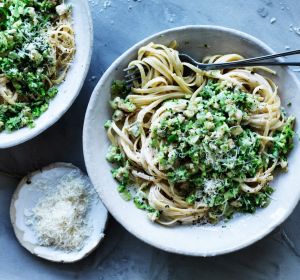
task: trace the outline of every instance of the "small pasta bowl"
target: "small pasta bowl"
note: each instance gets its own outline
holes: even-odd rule
[[[111,118],[111,112],[109,104],[111,84],[113,80],[124,78],[123,70],[136,56],[139,48],[151,42],[168,45],[171,41],[176,40],[180,51],[188,54],[200,62],[206,55],[237,53],[245,57],[252,57],[272,53],[272,49],[259,40],[247,34],[228,28],[213,26],[184,26],[157,33],[147,38],[138,43],[121,55],[110,67],[101,78],[93,92],[86,114],[83,132],[83,146],[85,161],[88,173],[100,197],[110,213],[130,232],[147,243],[166,251],[193,256],[214,256],[231,252],[241,249],[263,238],[284,221],[292,212],[300,199],[299,173],[297,169],[300,163],[300,158],[296,156],[300,145],[295,140],[295,147],[289,155],[289,172],[277,174],[271,185],[276,190],[272,195],[271,203],[267,208],[259,209],[253,214],[236,214],[230,221],[214,225],[208,224],[200,225],[178,225],[167,227],[154,223],[148,219],[144,211],[137,209],[134,204],[123,200],[117,190],[118,184],[111,175],[111,165],[107,162],[105,157],[110,144],[104,128],[105,121]],[[278,86],[282,104],[290,115],[300,118],[300,112],[295,105],[287,106],[288,103],[300,104],[300,85],[295,75],[287,68],[273,67],[278,75],[271,77]],[[296,132],[299,132],[299,128],[296,124]]]
[[[12,147],[25,142],[37,136],[58,121],[74,102],[80,91],[88,71],[91,59],[92,49],[92,21],[89,9],[88,2],[84,0],[75,1],[73,0],[69,0],[64,2],[72,5],[72,24],[75,34],[76,51],[71,65],[63,82],[58,85],[58,94],[50,101],[49,108],[41,116],[34,121],[34,128],[25,127],[15,131],[11,132],[4,131],[0,132],[0,149]]]

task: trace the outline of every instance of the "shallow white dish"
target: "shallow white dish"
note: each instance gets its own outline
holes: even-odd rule
[[[295,141],[295,147],[289,157],[289,172],[279,174],[271,185],[277,189],[272,196],[272,202],[267,208],[259,210],[253,215],[249,214],[236,215],[229,223],[216,225],[178,226],[168,228],[151,222],[147,217],[145,212],[136,208],[132,202],[125,202],[116,190],[117,184],[112,177],[110,172],[111,166],[107,162],[105,157],[109,143],[103,126],[105,121],[111,118],[111,113],[108,103],[110,96],[110,87],[113,80],[123,78],[122,69],[126,67],[131,60],[135,58],[140,47],[152,41],[158,43],[166,44],[175,39],[179,44],[179,49],[199,60],[205,55],[235,53],[239,53],[246,57],[255,56],[274,52],[266,44],[247,34],[231,29],[213,26],[185,26],[161,32],[145,39],[135,45],[118,58],[104,74],[93,92],[86,114],[83,133],[83,143],[85,162],[89,175],[103,202],[109,211],[126,229],[137,237],[150,244],[166,251],[195,256],[213,256],[230,252],[243,248],[262,238],[269,233],[289,216],[298,202],[300,195],[300,175],[298,170],[300,163],[300,157],[296,156],[299,148],[298,141]],[[283,105],[289,113],[295,115],[298,120],[300,119],[300,111],[296,109],[300,102],[300,85],[294,74],[286,68],[274,67],[278,75],[273,78],[279,86],[279,90]],[[289,102],[293,102],[291,107],[285,107]],[[300,130],[297,125],[296,130]]]
[[[31,139],[38,135],[58,121],[63,114],[68,110],[78,95],[81,89],[90,65],[92,50],[92,40],[93,36],[92,31],[92,22],[87,0],[69,0],[65,3],[71,3],[73,11],[72,14],[73,24],[73,28],[75,32],[76,50],[75,56],[64,82],[58,87],[59,91],[56,97],[50,102],[48,110],[39,117],[35,122],[35,128],[23,128],[12,133],[6,132],[0,132],[0,148],[6,148],[15,146]]]
[[[45,188],[44,184],[55,187],[63,176],[72,171],[80,169],[69,163],[54,163],[28,175],[22,179],[13,195],[10,208],[10,216],[14,231],[17,238],[21,245],[33,254],[39,257],[55,262],[71,263],[79,260],[85,257],[95,250],[104,237],[104,231],[108,217],[107,211],[94,191],[86,218],[87,226],[91,228],[90,234],[86,239],[83,246],[80,250],[66,251],[49,246],[50,247],[40,246],[34,232],[33,228],[27,224],[25,214],[33,208],[34,208],[40,199],[45,196]]]

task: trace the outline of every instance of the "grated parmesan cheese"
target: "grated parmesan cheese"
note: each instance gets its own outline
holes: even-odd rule
[[[90,182],[87,176],[82,175],[78,169],[70,172],[61,178],[54,190],[52,185],[47,189],[45,191],[45,195],[41,197],[36,206],[30,210],[26,209],[24,212],[25,219],[27,220],[27,224],[31,224],[40,246],[52,246],[56,248],[69,251],[76,250],[80,250],[83,246],[85,241],[90,234],[91,229],[87,224],[87,214],[89,209],[91,194],[92,196]]]
[[[213,195],[217,194],[217,189],[218,189],[220,185],[220,181],[216,179],[211,179],[209,180],[205,180],[204,183],[204,193],[208,194],[209,195]]]

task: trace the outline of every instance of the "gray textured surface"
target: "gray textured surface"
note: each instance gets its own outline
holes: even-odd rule
[[[189,24],[214,24],[238,29],[255,36],[264,41],[276,50],[281,52],[288,45],[291,49],[299,47],[300,37],[295,30],[290,31],[290,24],[299,28],[300,1],[296,0],[283,1],[259,0],[252,1],[232,0],[199,1],[161,0],[113,0],[109,1],[94,0],[90,2],[94,23],[94,52],[90,71],[80,96],[72,107],[58,123],[35,139],[14,148],[0,151],[0,170],[22,175],[56,161],[70,162],[84,169],[81,144],[81,133],[85,109],[91,93],[98,79],[113,60],[134,43],[155,32],[171,27]],[[300,271],[300,205],[296,209],[290,218],[270,235],[252,246],[238,252],[214,258],[193,258],[169,254],[148,246],[129,234],[111,218],[106,231],[107,236],[98,250],[86,259],[78,263],[70,265],[55,264],[41,260],[31,255],[18,244],[13,234],[9,219],[9,204],[12,193],[17,183],[17,180],[0,175],[0,280],[9,280],[28,279],[32,280],[73,279],[147,279],[178,279],[299,279]],[[276,20],[272,25],[270,21],[273,16]]]

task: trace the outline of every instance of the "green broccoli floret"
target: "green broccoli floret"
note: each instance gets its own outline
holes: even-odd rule
[[[151,220],[155,220],[159,218],[160,216],[160,212],[154,208],[150,206],[146,199],[138,195],[137,194],[134,198],[134,202],[135,206],[139,209],[144,210],[148,212],[148,215]]]
[[[253,213],[255,212],[257,207],[258,207],[262,208],[267,207],[270,202],[270,196],[273,192],[274,191],[271,187],[267,186],[266,187],[256,194],[245,194],[239,198],[241,199],[237,200],[243,205],[239,209],[243,212]]]
[[[107,120],[104,125],[104,128],[107,129],[111,127],[112,121],[111,120]]]
[[[124,80],[114,80],[112,83],[111,88],[111,92],[112,96],[124,96],[124,97],[128,95],[130,91],[130,87],[127,86]]]
[[[187,198],[186,196],[186,202],[191,205],[195,203],[196,199],[196,197],[193,193],[191,196],[190,194]]]
[[[123,199],[126,201],[130,201],[132,197],[131,193],[130,193],[125,185],[119,185],[118,187],[118,191]]]
[[[111,106],[114,110],[119,109],[126,112],[132,112],[136,110],[136,106],[133,103],[126,99],[125,100],[119,97],[116,97],[110,102]]]
[[[293,147],[293,138],[295,134],[293,128],[295,120],[295,118],[293,117],[289,117],[286,122],[286,123],[282,128],[281,130],[277,132],[274,136],[274,144],[273,148],[272,153],[277,159],[281,156],[285,156]]]
[[[120,182],[125,185],[129,182],[130,176],[129,166],[127,163],[125,166],[121,166],[112,170],[112,174],[114,178]]]
[[[112,163],[119,163],[123,162],[125,158],[122,152],[121,152],[119,147],[111,145],[108,150],[106,157],[107,160]]]

